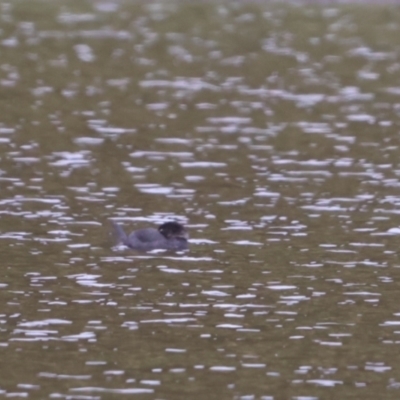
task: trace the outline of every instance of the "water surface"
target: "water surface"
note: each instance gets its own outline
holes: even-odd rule
[[[84,399],[124,398],[128,395],[156,399],[189,398],[277,399],[378,398],[397,399],[400,385],[398,347],[400,309],[398,303],[400,213],[399,209],[400,13],[397,6],[349,5],[301,6],[248,3],[120,2],[31,1],[0,2],[0,233],[2,310],[0,314],[2,355],[0,393],[6,397]],[[111,244],[109,220],[116,219],[127,229],[135,229],[175,219],[186,224],[191,236],[191,250],[183,253],[136,253]]]

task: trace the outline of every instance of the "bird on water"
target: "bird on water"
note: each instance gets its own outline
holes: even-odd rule
[[[124,244],[132,249],[146,251],[158,249],[173,250],[184,250],[188,249],[188,234],[184,226],[176,221],[172,221],[164,223],[157,228],[146,228],[137,230],[132,232],[128,235],[126,234],[121,225],[112,220],[113,226],[118,242]]]

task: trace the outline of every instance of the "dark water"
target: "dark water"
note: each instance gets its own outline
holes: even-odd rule
[[[170,399],[399,399],[400,382],[400,307],[399,300],[400,166],[400,10],[398,6],[268,5],[245,3],[111,2],[39,1],[0,2],[0,249],[1,259],[0,392],[3,397],[84,399],[139,398]],[[186,223],[191,236],[191,251],[181,253],[156,252],[141,254],[111,245],[109,220],[113,218],[129,229],[151,226],[173,219]]]

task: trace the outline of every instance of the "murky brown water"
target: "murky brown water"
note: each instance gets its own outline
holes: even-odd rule
[[[296,6],[292,5],[169,3],[34,1],[0,2],[0,168],[1,334],[0,393],[5,397],[85,399],[126,398],[127,394],[142,398],[167,399],[399,399],[400,382],[400,263],[398,254],[400,227],[400,133],[400,8],[396,6]],[[132,229],[176,219],[186,223],[191,235],[191,251],[182,253],[155,252],[142,254],[112,246],[108,236],[111,217]]]

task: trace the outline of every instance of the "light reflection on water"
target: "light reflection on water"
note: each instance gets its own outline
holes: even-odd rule
[[[78,4],[44,3],[1,3],[0,120],[0,198],[3,308],[0,314],[0,343],[7,363],[1,370],[0,393],[10,397],[97,399],[128,394],[161,398],[203,398],[213,391],[218,398],[247,399],[353,397],[398,398],[397,359],[399,312],[397,303],[399,171],[397,52],[398,9],[388,6],[313,6],[242,4],[138,4],[107,2]],[[129,229],[158,225],[173,218],[185,223],[190,233],[190,252],[155,251],[143,254],[113,244],[108,235],[111,218],[122,222]]]

